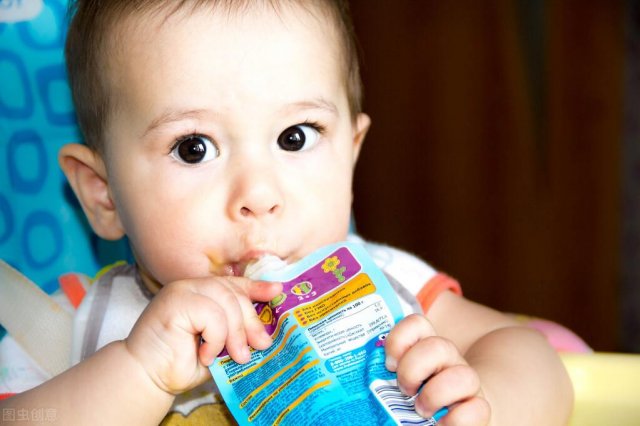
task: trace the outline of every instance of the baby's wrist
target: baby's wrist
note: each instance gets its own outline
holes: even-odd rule
[[[175,395],[165,388],[159,377],[140,359],[131,349],[126,339],[114,342],[109,345],[115,346],[114,350],[121,352],[122,361],[123,367],[128,369],[132,375],[132,379],[136,382],[141,391],[148,390],[148,395],[152,395],[160,402],[165,402],[169,408],[173,402]]]

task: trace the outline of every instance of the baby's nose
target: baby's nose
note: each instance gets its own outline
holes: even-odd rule
[[[258,169],[254,168],[250,170],[246,169],[241,172],[232,190],[230,206],[232,216],[237,220],[245,220],[255,218],[275,217],[279,214],[283,207],[283,199],[280,185],[275,171],[270,167],[262,167]]]
[[[270,214],[274,214],[280,207],[276,204],[271,205],[268,201],[267,203],[248,203],[247,202],[248,206],[241,206],[240,211],[241,216],[247,217],[252,216],[260,216]]]

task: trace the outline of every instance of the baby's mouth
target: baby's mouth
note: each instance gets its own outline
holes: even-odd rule
[[[205,251],[205,254],[209,260],[209,269],[211,274],[218,276],[229,276],[240,277],[245,276],[246,272],[248,266],[257,262],[262,258],[266,256],[274,256],[280,259],[287,261],[288,255],[279,256],[283,251],[277,238],[267,238],[256,232],[249,234],[243,236],[240,246],[222,251],[217,250]]]
[[[223,269],[225,269],[225,275],[230,276],[235,276],[237,277],[244,276],[246,269],[250,262],[236,262],[225,265]]]
[[[232,262],[226,263],[222,263],[211,261],[210,268],[211,273],[217,276],[233,276],[237,277],[244,276],[245,271],[249,263],[248,261]]]
[[[257,252],[253,252],[242,257],[242,260],[222,264],[214,262],[211,258],[211,269],[214,274],[225,276],[234,276],[238,277],[245,276],[248,267],[258,262],[262,258],[272,254],[268,252],[261,251]]]

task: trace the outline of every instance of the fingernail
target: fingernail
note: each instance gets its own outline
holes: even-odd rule
[[[397,367],[397,360],[394,358],[388,355],[387,355],[385,360],[385,364],[386,368],[390,371],[395,371]]]
[[[250,351],[248,347],[247,346],[243,346],[240,350],[240,356],[243,362],[249,362],[251,357]]]
[[[203,362],[206,367],[207,367],[211,366],[214,362],[215,361],[215,357],[213,356],[209,356],[211,357],[207,357],[205,361]]]
[[[271,345],[273,342],[273,340],[270,334],[265,330],[263,334],[263,338],[262,338],[266,345],[271,346]]]
[[[272,343],[272,339],[270,335],[263,328],[263,331],[257,333],[256,337],[255,338],[255,344],[253,345],[255,349],[263,350],[269,347]]]
[[[408,392],[406,391],[400,383],[397,384],[398,388],[403,395],[405,395],[409,396]]]
[[[417,413],[421,416],[426,418],[427,417],[432,417],[426,413],[425,414],[425,410],[420,401],[420,400],[416,398],[415,401],[414,408]]]

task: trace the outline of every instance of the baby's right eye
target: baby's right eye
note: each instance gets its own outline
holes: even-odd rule
[[[205,136],[197,134],[192,134],[179,138],[171,149],[171,155],[178,160],[190,164],[197,164],[215,159],[219,154],[219,150],[211,140]]]

